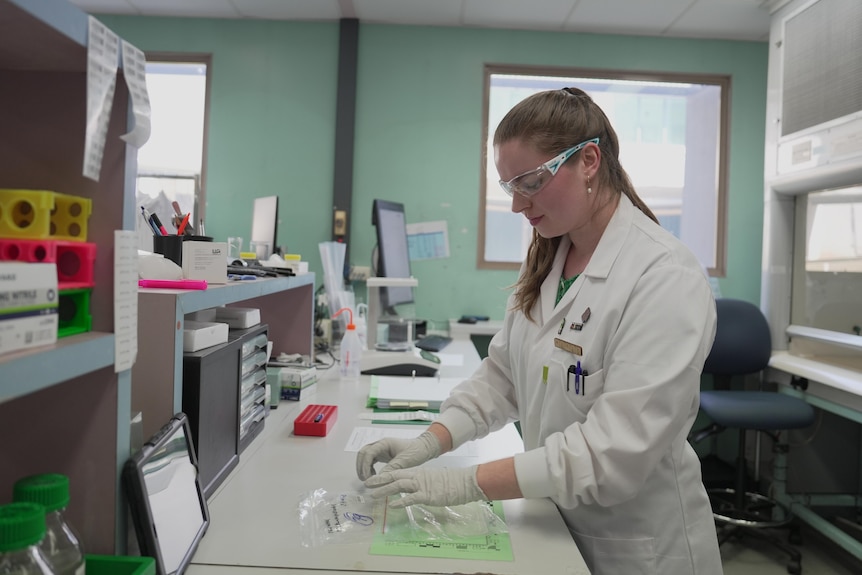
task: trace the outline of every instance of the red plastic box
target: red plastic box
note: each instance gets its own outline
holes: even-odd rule
[[[0,261],[13,261],[39,263],[56,263],[59,289],[73,289],[94,287],[94,268],[97,247],[95,243],[36,239],[0,238]]]
[[[331,405],[325,405],[309,404],[294,421],[294,435],[319,436],[326,436],[335,423],[337,416],[337,406]]]

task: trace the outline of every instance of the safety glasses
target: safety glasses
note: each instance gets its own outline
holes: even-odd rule
[[[592,138],[566,150],[537,168],[519,175],[508,181],[499,180],[500,185],[508,195],[513,196],[515,192],[526,197],[531,197],[540,191],[556,174],[565,162],[589,143],[599,144],[600,138]]]

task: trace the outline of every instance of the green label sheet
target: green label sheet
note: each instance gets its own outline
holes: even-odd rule
[[[375,533],[369,552],[373,555],[385,555],[419,557],[504,561],[513,561],[513,554],[508,533],[497,533],[475,536],[446,539],[429,536],[425,537],[413,530],[402,514],[386,513],[382,522],[383,527]],[[493,512],[503,521],[504,517],[502,503],[494,500],[491,504]]]

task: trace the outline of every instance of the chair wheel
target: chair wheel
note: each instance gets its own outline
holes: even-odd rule
[[[802,569],[800,565],[791,565],[787,567],[787,572],[791,574],[792,575],[801,575],[802,571]]]
[[[800,531],[797,527],[797,529],[791,529],[788,534],[788,542],[794,545],[800,546],[804,542]]]

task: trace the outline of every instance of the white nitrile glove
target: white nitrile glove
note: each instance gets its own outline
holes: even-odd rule
[[[440,455],[441,447],[439,440],[433,433],[426,431],[416,438],[412,439],[388,438],[363,446],[357,454],[356,465],[357,475],[363,482],[375,474],[374,464],[378,462],[389,463],[380,472],[384,472],[418,466]]]
[[[401,493],[402,497],[389,503],[391,508],[402,508],[410,505],[421,504],[432,506],[454,506],[487,499],[477,483],[476,475],[478,465],[465,468],[436,468],[404,469],[381,473],[366,480],[365,486],[373,489],[371,496],[376,500]]]

